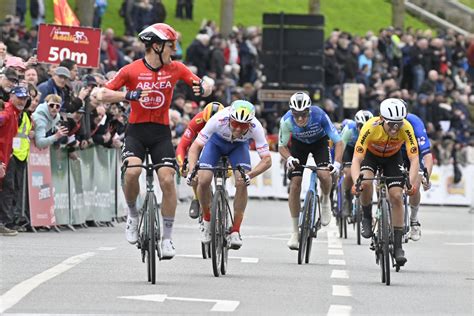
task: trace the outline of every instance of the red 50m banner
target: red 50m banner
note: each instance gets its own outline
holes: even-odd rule
[[[76,62],[78,67],[95,68],[99,68],[100,58],[101,30],[96,28],[67,26],[48,24],[40,24],[39,29],[38,38],[37,57],[39,62],[54,64],[58,64],[65,59],[70,59]]]

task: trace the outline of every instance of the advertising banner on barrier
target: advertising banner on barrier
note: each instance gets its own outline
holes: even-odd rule
[[[51,173],[50,157],[50,153],[49,149],[40,150],[31,143],[28,165],[28,179],[29,197],[30,211],[31,225],[35,227],[42,226],[51,226],[56,224],[56,220],[54,210],[54,203],[53,196],[54,192]]]
[[[44,24],[40,24],[38,33],[37,56],[39,62],[58,64],[65,59],[70,59],[76,62],[78,67],[95,68],[99,67],[100,58],[101,30],[96,28],[66,26],[62,25]]]
[[[71,224],[70,198],[69,193],[69,186],[68,175],[69,171],[68,160],[68,156],[66,151],[53,148],[50,149],[51,161],[51,167],[52,179],[54,186],[54,206],[57,225],[67,225]]]

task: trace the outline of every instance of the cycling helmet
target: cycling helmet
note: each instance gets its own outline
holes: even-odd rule
[[[309,95],[304,92],[297,92],[291,96],[289,104],[290,109],[298,112],[306,110],[310,108],[311,104],[312,103],[310,98]]]
[[[163,23],[157,23],[147,27],[139,33],[138,37],[141,41],[147,45],[150,45],[154,43],[158,43],[168,41],[173,41],[177,40],[177,33],[172,27],[167,24]]]
[[[355,115],[354,119],[357,124],[363,124],[373,117],[373,115],[370,111],[364,110],[359,110]]]
[[[389,98],[385,100],[380,104],[380,114],[384,119],[394,121],[401,121],[406,118],[407,114],[406,104],[403,100],[395,98]]]
[[[243,100],[237,100],[233,102],[232,101],[230,112],[230,117],[234,120],[238,122],[245,123],[250,123],[255,116],[255,110],[254,106],[250,102]]]
[[[224,108],[224,107],[221,103],[217,102],[209,102],[204,108],[202,112],[203,112],[203,118],[205,122],[206,122],[216,113]]]

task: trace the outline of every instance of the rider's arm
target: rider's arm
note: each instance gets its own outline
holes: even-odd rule
[[[254,178],[265,171],[271,167],[272,162],[268,143],[266,139],[264,130],[262,126],[258,120],[254,118],[255,128],[253,131],[253,138],[255,141],[257,151],[261,159],[259,163],[249,172],[247,173],[250,178]]]
[[[95,88],[91,93],[91,95],[95,95],[99,101],[106,103],[114,103],[124,101],[126,100],[125,95],[126,97],[126,91],[115,91],[104,87],[100,88]]]
[[[281,121],[280,119],[280,124],[278,140],[278,146],[279,152],[283,159],[288,159],[291,155],[291,154],[288,147],[288,143],[290,139],[291,135],[291,123],[286,121],[285,122],[285,117],[282,117]]]
[[[208,96],[212,93],[213,87],[213,82],[210,81],[212,80],[203,80],[196,75],[187,67],[183,64],[179,62],[176,62],[176,64],[180,73],[179,78],[184,81],[191,87],[196,84],[195,83],[195,82],[200,83],[203,89],[203,94],[200,96],[204,97]]]
[[[343,129],[341,132],[341,138],[344,145],[345,146],[349,143],[352,138],[352,129],[349,128],[349,124],[347,124]]]
[[[429,153],[423,156],[423,164],[426,169],[427,169],[428,177],[429,179],[432,173],[433,165],[433,157],[431,153]]]
[[[367,146],[369,141],[370,129],[373,124],[364,124],[359,134],[359,136],[355,145],[354,155],[353,156],[351,170],[351,176],[354,183],[356,183],[360,173],[360,169],[361,163],[365,156],[367,150]]]
[[[264,156],[260,156],[261,160],[259,162],[252,170],[247,173],[251,179],[254,178],[267,170],[271,167],[272,163],[270,154]]]
[[[419,161],[419,156],[418,145],[412,125],[406,120],[404,120],[403,131],[403,136],[405,140],[405,144],[407,152],[408,157],[410,162],[410,169],[409,174],[411,185],[418,186],[419,178],[418,174],[420,166]]]
[[[197,134],[196,129],[196,120],[199,119],[199,114],[198,114],[189,122],[188,126],[184,132],[177,147],[176,152],[176,157],[179,165],[182,166],[185,157],[193,141]]]
[[[217,128],[218,119],[218,115],[214,115],[210,119],[199,133],[192,145],[189,151],[188,156],[189,170],[192,171],[195,167],[202,149],[214,133],[216,132]]]
[[[189,170],[193,171],[196,165],[200,154],[204,146],[201,142],[195,141],[191,146],[189,150],[188,156],[188,160]]]

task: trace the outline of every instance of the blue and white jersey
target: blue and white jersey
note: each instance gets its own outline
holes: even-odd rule
[[[413,127],[414,133],[417,140],[419,152],[420,159],[427,154],[432,152],[430,151],[431,146],[429,138],[427,134],[426,129],[422,120],[417,116],[415,114],[409,113],[406,118]],[[402,150],[405,154],[406,150],[405,145],[402,146]]]
[[[280,120],[279,141],[279,146],[287,146],[291,137],[299,141],[307,144],[311,144],[316,142],[327,135],[334,143],[341,141],[341,138],[337,131],[337,130],[325,112],[317,106],[310,106],[310,115],[307,124],[303,127],[299,127],[296,123],[290,109]]]
[[[343,123],[345,122],[344,126],[341,132],[341,138],[344,143],[346,146],[355,147],[359,134],[359,129],[358,131],[357,125],[355,121],[346,119]]]

